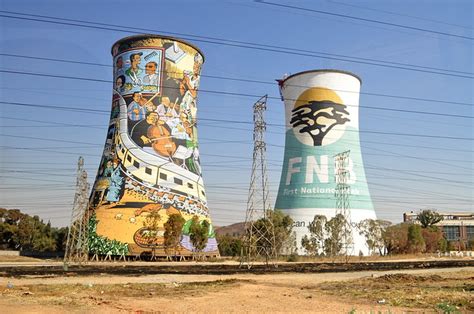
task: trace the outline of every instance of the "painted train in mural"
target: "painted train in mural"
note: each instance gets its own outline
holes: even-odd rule
[[[197,99],[201,67],[204,61],[201,52],[196,48],[177,39],[150,35],[140,35],[122,39],[113,46],[112,53],[114,60],[114,88],[110,121],[103,155],[90,200],[90,207],[94,223],[92,233],[104,247],[115,243],[129,254],[133,251],[151,249],[161,251],[163,240],[163,225],[171,214],[181,215],[186,221],[183,230],[180,253],[187,256],[193,252],[188,230],[191,219],[196,216],[211,223],[202,177],[196,127]],[[147,231],[145,220],[152,213],[159,213],[159,235],[153,243],[142,240]],[[209,255],[218,255],[217,244],[211,224],[207,246],[202,250]],[[103,253],[107,248],[98,248]]]

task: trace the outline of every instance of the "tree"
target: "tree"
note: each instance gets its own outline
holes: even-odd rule
[[[252,237],[248,240],[252,242],[248,248],[249,252],[248,253],[252,255],[268,258],[276,257],[276,242],[275,227],[269,217],[270,213],[268,213],[267,217],[259,219],[253,223],[247,232],[252,233]]]
[[[17,240],[18,226],[5,223],[6,222],[0,222],[0,249],[16,249],[20,246]]]
[[[425,243],[425,252],[427,252],[431,253],[439,251],[444,252],[446,249],[446,241],[444,238],[443,233],[440,229],[435,226],[434,226],[427,228],[422,228],[421,233]]]
[[[302,246],[306,251],[309,255],[316,256],[324,250],[324,242],[325,238],[324,229],[327,222],[326,216],[322,215],[315,215],[312,222],[308,225],[308,230],[310,234],[309,237],[306,235],[302,238],[301,243]]]
[[[225,235],[218,235],[217,238],[218,246],[220,255],[223,256],[233,256],[231,257],[239,256],[241,253],[242,245],[242,241],[239,237],[235,237],[227,234]]]
[[[64,251],[63,245],[67,236],[67,228],[58,228],[52,227],[50,222],[45,224],[38,216],[30,216],[17,209],[10,209],[0,208],[0,249],[16,249],[41,252],[44,251]]]
[[[407,252],[408,238],[408,228],[410,224],[406,223],[402,223],[400,224],[392,225],[387,227],[383,235],[384,245],[387,251],[387,254],[399,254]]]
[[[275,240],[275,248],[277,254],[291,254],[296,250],[295,239],[293,236],[293,221],[291,217],[283,212],[278,210],[268,211],[268,216],[271,220],[274,228]]]
[[[334,126],[344,124],[351,120],[347,117],[349,113],[346,109],[346,105],[333,102],[328,100],[323,101],[310,101],[306,104],[300,105],[292,110],[292,117],[290,121],[294,128],[301,126],[304,126],[299,129],[299,133],[308,133],[313,140],[313,146],[321,146],[324,138]],[[324,118],[317,122],[315,121],[320,118]]]
[[[61,227],[63,228],[53,229],[53,236],[55,240],[56,246],[56,250],[64,252],[66,248],[67,242],[67,237],[69,228],[67,227]]]
[[[194,253],[197,254],[192,257],[196,257],[200,258],[200,253],[203,251],[207,244],[209,234],[210,226],[209,222],[207,220],[199,221],[199,218],[196,214],[192,219],[192,221],[189,229],[190,235],[190,240],[194,248]]]
[[[271,257],[280,254],[293,254],[296,249],[296,239],[293,232],[293,221],[290,216],[278,210],[273,211],[268,209],[266,217],[258,219],[252,226],[252,234],[256,236],[250,241],[254,241],[253,245],[257,251],[256,254],[262,256],[267,256]]]
[[[408,233],[407,237],[408,243],[408,252],[413,253],[420,253],[424,251],[425,249],[425,242],[422,236],[421,230],[422,230],[421,226],[417,224],[410,224],[408,228]]]
[[[170,256],[170,251],[172,251],[174,256],[176,256],[176,252],[179,250],[183,227],[185,223],[185,219],[179,214],[170,214],[167,221],[164,225],[164,246],[166,255],[169,260]]]
[[[417,218],[416,218],[420,223],[423,228],[427,228],[434,225],[439,222],[443,220],[443,216],[436,212],[437,211],[429,210],[422,210],[417,214]]]
[[[21,211],[17,209],[7,210],[5,209],[4,208],[2,220],[3,219],[5,223],[12,225],[18,225],[19,222],[24,215],[27,215],[22,213],[21,212]]]
[[[342,214],[338,214],[328,221],[325,225],[325,229],[327,236],[324,242],[324,246],[325,254],[332,257],[340,255],[343,248],[344,239],[349,240],[351,236],[350,231],[346,228],[347,224],[347,220],[345,218]]]
[[[359,234],[365,237],[367,246],[369,250],[369,253],[373,253],[376,250],[378,250],[380,255],[383,255],[383,250],[385,245],[384,242],[384,234],[386,230],[392,223],[388,221],[369,219],[365,219],[358,223],[357,227],[359,231]]]

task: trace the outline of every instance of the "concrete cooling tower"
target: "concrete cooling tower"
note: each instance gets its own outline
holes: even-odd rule
[[[368,218],[376,219],[365,176],[359,141],[359,118],[358,109],[361,80],[353,74],[347,72],[334,70],[315,70],[298,73],[279,81],[282,96],[285,106],[286,132],[285,151],[280,183],[275,208],[293,217],[299,254],[305,254],[305,250],[301,247],[301,240],[304,235],[309,234],[308,227],[315,215],[325,215],[328,220],[336,215],[337,210],[335,193],[336,189],[334,156],[339,153],[350,150],[347,169],[348,173],[347,182],[350,188],[349,201],[349,211],[352,224]],[[354,243],[350,254],[369,253],[364,239],[355,230],[352,235]]]
[[[204,58],[200,50],[194,46],[179,39],[153,35],[138,35],[119,40],[112,46],[114,87],[110,120],[102,158],[90,198],[89,247],[91,254],[134,255],[146,252],[164,256],[164,225],[173,213],[185,220],[177,254],[183,256],[190,255],[195,250],[190,240],[190,228],[193,217],[203,224],[206,220],[210,225],[207,244],[203,250],[205,255],[218,255],[217,243],[211,222],[202,176],[196,124],[197,104],[197,92],[200,80],[200,73]]]

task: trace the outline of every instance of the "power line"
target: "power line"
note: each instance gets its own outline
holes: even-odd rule
[[[266,5],[274,6],[315,13],[332,16],[361,21],[390,26],[418,31],[423,32],[452,37],[460,38],[470,40],[474,40],[474,38],[472,37],[465,36],[433,30],[411,26],[387,22],[354,16],[352,15],[341,14],[327,11],[318,10],[301,7],[291,5],[287,5],[275,3],[262,0],[259,0],[256,2]]]
[[[88,62],[82,61],[52,58],[32,56],[23,55],[7,53],[0,53],[0,55],[9,57],[24,58],[28,59],[48,61],[68,63],[85,65],[105,67],[113,68],[113,65],[108,64]],[[351,56],[347,56],[335,54],[331,54],[327,53],[329,55],[339,56],[343,57],[352,58],[383,63],[387,63],[401,65],[411,67],[415,67],[425,69],[463,74],[470,75],[474,75],[474,73],[472,72],[453,70],[439,68],[433,67],[423,66],[411,64],[401,63],[391,61],[379,60],[367,58],[359,58]],[[243,79],[240,81],[253,82],[259,82],[253,80],[247,79]],[[200,76],[207,77],[214,77],[211,75],[202,75]],[[222,79],[233,79],[226,77],[222,77]],[[274,84],[274,82],[270,82],[268,83]],[[289,49],[288,47],[284,49]]]
[[[372,143],[374,144],[378,144],[401,147],[408,147],[428,149],[434,149],[438,151],[445,151],[466,152],[473,153],[473,150],[454,149],[436,146],[410,145],[406,144],[394,143],[375,141],[371,141],[365,140],[362,144]],[[20,121],[35,122],[49,124],[53,124],[59,126],[68,126],[90,128],[105,129],[105,127],[101,127],[98,125],[81,125],[49,121],[41,120],[36,120],[19,118],[7,117],[3,116],[2,119],[10,119]],[[201,126],[221,128],[230,129],[235,129],[250,132],[250,129],[242,128],[234,128],[227,126],[220,126],[212,124],[208,124],[200,123]],[[37,149],[49,149],[66,148],[68,147],[57,146],[53,147],[37,147]],[[31,149],[36,147],[7,147],[13,149]],[[283,132],[268,132],[266,133],[281,134],[286,134]],[[230,158],[242,158],[235,156],[224,156]],[[79,147],[76,145],[70,148],[87,148],[85,147]],[[363,147],[371,148],[366,145],[360,145]],[[16,127],[20,127],[29,127],[24,125],[23,125],[22,125]],[[3,126],[6,127],[13,127],[11,126]],[[32,127],[39,127],[37,126],[29,126]]]
[[[377,9],[363,6],[350,3],[338,2],[340,1],[327,0],[331,3],[333,3],[339,5],[351,7],[358,8],[365,10],[373,11],[391,15],[406,17],[419,20],[446,25],[451,26],[467,29],[472,29],[472,27],[470,27],[463,25],[455,24],[437,20],[416,16],[405,14],[398,13],[390,11]]]
[[[61,122],[51,121],[39,120],[31,119],[19,118],[3,116],[2,115],[1,119],[5,119],[12,120],[21,121],[32,122],[50,124],[60,126],[84,127],[88,128],[105,129],[99,125],[94,125],[74,124]],[[6,127],[8,126],[4,126],[2,127]],[[34,126],[37,127],[39,126]]]
[[[373,110],[377,110],[399,112],[420,114],[440,116],[446,117],[463,118],[474,118],[473,116],[460,115],[436,112],[432,112],[412,110],[388,108],[384,108],[364,105],[359,105],[360,108],[365,108]],[[46,74],[20,71],[0,70],[0,72],[13,74],[26,75],[38,76],[45,77],[68,79],[87,81],[89,80],[97,82],[108,83],[112,83],[111,81],[78,77]],[[238,96],[256,98],[258,97],[258,95],[242,93],[200,89],[200,92],[223,95],[232,96]],[[49,106],[52,108],[54,107],[63,109],[68,108],[72,111],[77,111],[84,112],[91,111],[108,113],[110,111],[79,108],[55,106]],[[27,106],[32,106],[16,102],[0,102],[6,104],[11,104]],[[273,96],[268,96],[269,99],[281,100],[281,97]],[[445,101],[437,101],[433,100],[433,102],[448,103]],[[471,106],[471,104],[463,103],[457,103],[460,104],[467,105]],[[287,100],[296,100],[294,99],[284,98]],[[347,106],[353,106],[355,105],[347,104]]]
[[[470,141],[474,140],[473,138],[464,137],[446,136],[423,134],[388,132],[381,131],[363,130],[353,131],[355,132],[384,135],[406,136],[411,137],[434,138],[440,139],[459,140],[465,140]],[[0,103],[9,105],[26,106],[30,107],[47,108],[58,109],[75,110],[81,108],[68,107],[41,105],[30,104],[14,102],[8,102],[0,101]],[[241,124],[251,124],[251,122],[247,121],[220,119],[201,118],[198,120],[221,122]],[[444,116],[450,116],[460,118],[466,118],[473,119],[474,117],[470,116],[460,115],[450,115],[446,114],[436,113],[422,112],[428,114],[432,114]],[[4,134],[0,134],[0,136],[16,137],[23,138],[28,138],[42,140],[49,140],[51,139],[37,138],[27,137],[15,135]],[[109,113],[109,111],[103,110],[99,110],[89,109],[94,112]],[[267,126],[285,126],[281,124],[274,124],[268,123]],[[393,109],[394,111],[413,112],[408,110],[399,110]],[[75,142],[81,144],[86,144],[88,143],[82,142]],[[89,110],[84,109],[80,109],[85,112]],[[62,142],[68,142],[63,140],[56,140]],[[98,144],[93,144],[89,143],[89,145],[100,145]],[[351,132],[353,130],[346,130],[347,132]],[[70,141],[69,143],[74,143]]]
[[[400,95],[393,95],[381,93],[363,92],[359,94],[380,97],[385,97],[390,98],[412,100],[432,103],[435,102],[440,103],[461,105],[468,106],[473,106],[474,104],[470,103],[447,101],[436,99],[429,99],[417,97],[413,97]],[[30,56],[10,54],[6,54],[0,53],[0,54],[5,56],[23,58],[43,60],[51,61],[56,62],[61,62],[77,64],[81,64],[101,66],[112,67],[111,65],[107,65],[98,63],[93,63],[71,60],[48,58]],[[201,74],[202,77],[208,77],[208,78],[242,82],[262,84],[274,86],[276,82],[272,81],[268,81],[260,79],[247,79],[224,76],[214,75],[209,75]],[[286,86],[303,87],[309,87],[311,86],[297,85],[288,85]],[[352,92],[354,91],[336,90],[343,92]],[[473,75],[474,73],[470,72],[462,72]]]
[[[57,21],[42,20],[38,19],[4,15],[0,15],[0,17],[15,19],[26,20],[38,22],[49,23],[95,29],[106,30],[136,34],[142,34],[144,31],[156,33],[161,33],[180,36],[184,39],[211,44],[222,45],[227,46],[285,54],[312,57],[361,64],[412,71],[470,79],[474,78],[470,76],[448,73],[453,71],[444,69],[438,69],[434,71],[422,69],[428,67],[391,62],[366,58],[360,58],[305,50],[292,47],[286,47],[225,39],[219,38],[161,31],[143,28],[136,28],[128,26],[129,30],[123,29],[125,26],[86,21],[57,18],[58,17],[38,16],[43,18],[54,19]],[[109,26],[114,28],[63,22],[57,22],[60,20],[72,21],[84,23]],[[39,15],[26,14],[0,10],[2,12],[12,14],[28,16],[37,16]],[[140,32],[131,31],[130,29],[137,29],[142,31]],[[331,57],[331,55],[336,56],[338,57]],[[380,63],[381,62],[386,62],[386,64]]]

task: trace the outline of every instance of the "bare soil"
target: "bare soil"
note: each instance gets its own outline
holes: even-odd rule
[[[33,262],[39,262],[42,260],[36,258],[21,256],[16,256],[0,255],[0,263],[14,263]]]
[[[214,313],[218,312],[287,313],[394,313],[420,312],[429,313],[442,312],[446,308],[468,313],[474,311],[474,306],[472,298],[474,282],[474,266],[461,268],[346,272],[320,273],[281,273],[259,274],[245,273],[218,275],[175,274],[131,275],[100,274],[77,276],[73,274],[65,275],[31,275],[16,277],[6,276],[0,277],[0,313],[120,313],[201,312]]]

